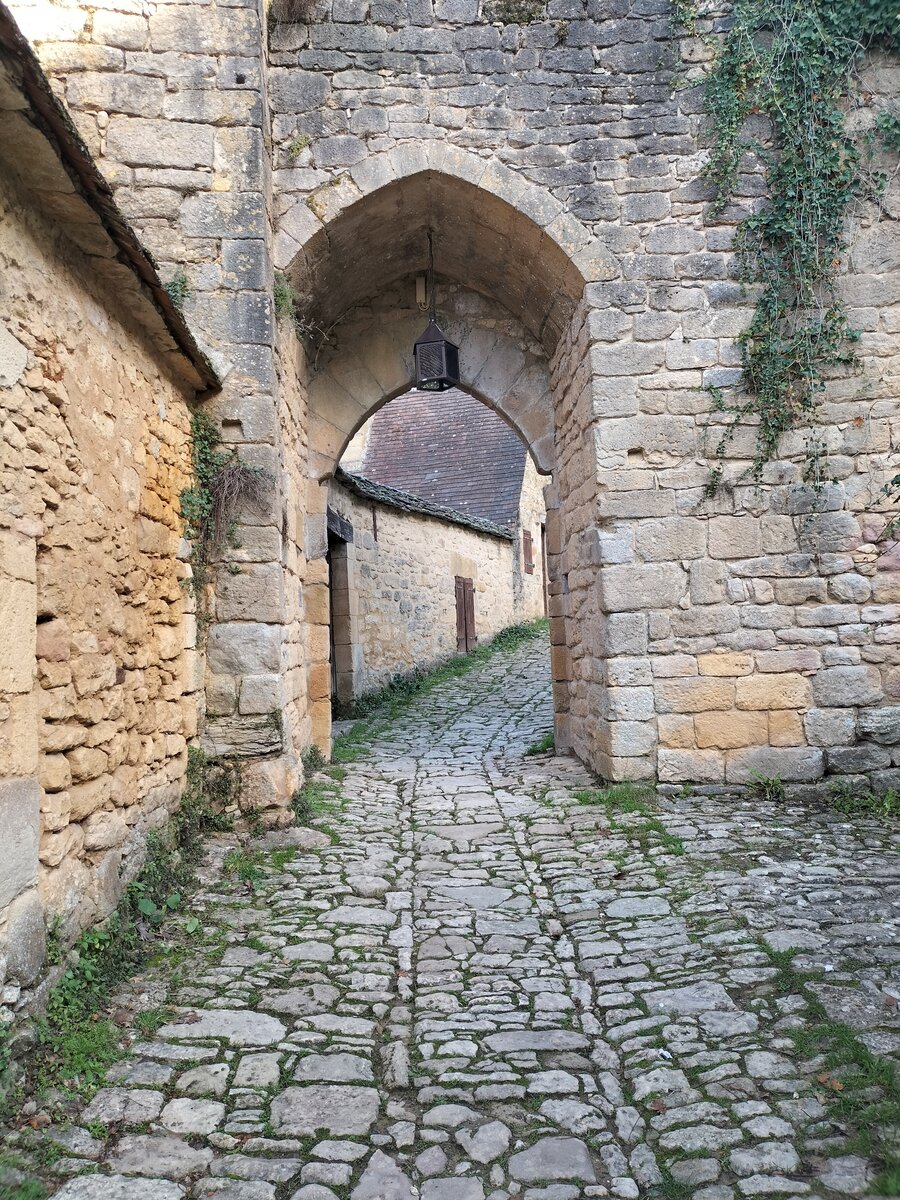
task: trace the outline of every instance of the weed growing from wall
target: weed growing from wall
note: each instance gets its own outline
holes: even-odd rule
[[[205,591],[212,578],[212,561],[225,544],[233,544],[235,515],[242,506],[262,508],[272,480],[264,469],[242,462],[234,450],[223,450],[217,425],[207,413],[199,409],[191,416],[191,446],[193,483],[180,493],[180,514],[184,524],[184,535],[192,544],[190,561],[193,573],[192,586],[197,599],[199,624],[208,623]]]
[[[738,396],[713,390],[713,412],[726,420],[716,448],[712,491],[723,476],[723,459],[737,424],[751,419],[759,422],[751,474],[759,481],[765,463],[775,456],[781,434],[810,419],[823,391],[825,370],[854,362],[853,344],[858,338],[838,293],[837,279],[847,251],[845,224],[849,206],[859,198],[876,196],[885,181],[870,166],[875,136],[858,143],[845,128],[845,107],[852,94],[854,70],[864,50],[876,45],[890,46],[899,27],[896,4],[881,0],[849,0],[817,5],[803,0],[736,0],[729,29],[706,81],[705,108],[712,127],[712,148],[704,174],[715,185],[714,211],[721,211],[736,191],[745,152],[755,150],[765,166],[769,201],[739,224],[735,245],[742,281],[760,290],[751,323],[740,339],[744,380]],[[746,140],[747,120],[763,116],[771,128],[774,149]],[[877,122],[882,144],[900,144],[897,120],[885,113]],[[814,484],[821,483],[822,455],[812,445],[805,476]],[[695,28],[696,10],[684,0],[676,0],[676,16],[690,32]]]
[[[187,276],[183,268],[179,267],[172,279],[164,284],[165,289],[176,308],[181,311],[193,292]]]

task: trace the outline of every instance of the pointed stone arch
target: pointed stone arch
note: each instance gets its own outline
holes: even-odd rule
[[[439,320],[461,348],[461,386],[499,413],[521,436],[539,469],[547,475],[547,538],[551,655],[557,746],[605,768],[608,738],[596,633],[602,604],[591,560],[596,531],[595,373],[590,286],[619,277],[621,268],[601,243],[554,198],[508,167],[453,146],[431,143],[397,148],[372,156],[326,187],[299,196],[284,209],[276,236],[276,266],[287,274],[295,293],[300,326],[324,336],[306,362],[304,382],[308,404],[307,557],[325,549],[326,480],[332,475],[351,436],[378,407],[407,390],[412,382],[412,346],[425,317],[415,306],[414,276],[426,268],[427,230],[434,232]],[[315,599],[315,588],[327,588],[327,574],[305,589],[317,611],[327,611],[327,600]],[[327,726],[327,694],[311,685],[308,693],[322,711],[320,727]],[[642,748],[640,763],[625,764],[625,773],[647,774],[653,763]],[[494,310],[487,314],[464,302],[463,289]],[[309,667],[319,682],[328,675],[320,664]]]

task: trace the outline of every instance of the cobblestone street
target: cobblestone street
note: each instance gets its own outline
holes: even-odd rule
[[[70,1131],[47,1131],[71,1154],[64,1200],[405,1200],[574,1200],[581,1197],[828,1198],[871,1194],[876,1171],[848,1116],[857,1091],[802,1033],[817,1021],[845,1022],[869,1051],[900,1058],[900,871],[896,835],[877,821],[789,803],[685,793],[646,800],[629,787],[604,791],[574,759],[523,755],[551,726],[546,642],[496,654],[472,672],[420,695],[346,767],[340,807],[313,817],[311,825],[257,838],[261,864],[242,881],[222,868],[235,836],[216,841],[191,910],[203,923],[185,958],[153,967],[136,985],[144,1008],[169,1003],[174,1011],[152,1035],[133,1028],[130,1049]],[[101,1175],[75,1173],[99,1160]]]

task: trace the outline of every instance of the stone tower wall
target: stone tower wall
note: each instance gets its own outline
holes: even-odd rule
[[[548,521],[558,737],[607,776],[742,782],[753,769],[801,783],[829,773],[889,772],[896,764],[890,712],[898,692],[896,561],[888,547],[874,545],[897,431],[898,200],[856,214],[844,294],[861,337],[860,366],[831,381],[817,419],[826,484],[814,492],[801,481],[809,430],[788,434],[758,488],[746,479],[755,431],[742,427],[727,449],[725,489],[708,500],[709,387],[734,383],[739,375],[738,335],[749,321],[751,298],[740,292],[730,249],[734,223],[762,194],[760,171],[751,161],[734,205],[712,220],[704,182],[699,90],[678,85],[712,51],[700,40],[674,38],[668,5],[550,0],[545,18],[523,26],[492,19],[469,0],[337,0],[312,6],[307,24],[279,24],[264,52],[261,12],[250,6],[160,4],[148,17],[109,9],[73,10],[55,26],[81,43],[40,41],[41,54],[87,132],[123,203],[167,264],[183,262],[198,292],[191,310],[200,330],[235,365],[216,408],[243,455],[271,465],[281,484],[303,456],[325,453],[314,437],[305,447],[302,386],[289,420],[276,382],[270,260],[313,288],[308,318],[330,320],[422,264],[418,253],[391,259],[385,234],[398,201],[426,205],[446,254],[471,231],[441,199],[460,180],[477,189],[483,223],[453,271],[525,324],[546,350],[556,426],[554,486],[560,501]],[[245,680],[251,693],[276,676],[283,709],[296,712],[290,737],[303,741],[305,704],[322,700],[321,633],[309,644],[314,614],[294,608],[308,640],[286,651],[287,610],[224,602],[211,674],[232,681],[237,721]],[[269,525],[253,526],[247,538],[260,546],[253,576],[282,578],[293,555],[299,582],[322,588],[314,521],[325,508],[307,496],[303,538],[280,493]],[[864,84],[874,94],[897,94],[897,67],[872,60]],[[300,372],[315,385],[315,355]],[[298,531],[288,551],[284,528]]]

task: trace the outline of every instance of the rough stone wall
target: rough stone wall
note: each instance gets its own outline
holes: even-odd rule
[[[526,25],[491,23],[473,0],[322,0],[307,23],[273,30],[265,81],[260,18],[254,7],[162,4],[150,15],[69,9],[40,47],[131,211],[169,264],[184,262],[197,288],[196,318],[236,364],[219,411],[233,440],[260,446],[260,460],[284,462],[291,449],[275,450],[268,246],[266,106],[271,108],[276,261],[316,291],[313,307],[329,322],[421,269],[423,228],[435,224],[441,269],[521,319],[549,356],[556,429],[555,489],[547,521],[558,745],[572,747],[606,776],[740,781],[751,767],[800,782],[832,772],[888,771],[895,734],[871,734],[872,711],[897,707],[897,576],[893,557],[872,548],[897,435],[898,205],[895,183],[883,208],[856,214],[844,294],[861,336],[859,368],[831,381],[818,418],[826,486],[814,493],[801,482],[809,430],[788,434],[758,488],[746,480],[755,431],[742,427],[728,448],[724,491],[707,501],[709,386],[735,383],[739,373],[738,335],[750,318],[730,250],[734,224],[763,194],[758,162],[749,161],[735,204],[712,220],[699,173],[703,158],[699,90],[678,88],[675,70],[692,72],[712,51],[701,39],[674,39],[669,6],[549,0],[545,19]],[[244,617],[216,636],[247,648],[214,672],[256,678],[284,668],[283,625]],[[362,415],[371,384],[391,375],[387,358],[372,359],[359,344],[333,394]],[[898,92],[897,64],[874,59],[863,86],[881,99]],[[309,458],[315,478],[327,476],[333,430],[322,423],[310,435]],[[322,495],[308,495],[307,523],[324,517]],[[247,59],[221,54],[241,40]],[[325,364],[308,366],[311,391]]]
[[[164,2],[142,8],[116,0],[68,8],[24,2],[12,8],[131,221],[158,261],[165,280],[183,270],[190,290],[184,308],[194,330],[213,351],[225,386],[207,405],[220,422],[224,442],[235,447],[244,460],[267,469],[274,481],[267,511],[240,513],[237,550],[227,556],[241,567],[238,576],[221,575],[206,660],[211,701],[206,744],[215,751],[250,756],[271,749],[257,712],[263,704],[295,714],[297,631],[291,634],[282,597],[297,594],[282,533],[288,516],[282,490],[288,465],[280,438],[289,430],[288,456],[302,455],[302,432],[283,411],[292,407],[290,398],[278,396],[270,246],[270,174],[265,97],[264,13],[259,2],[181,4]],[[271,762],[249,770],[247,794],[263,807],[286,802],[297,775],[290,753],[277,766]],[[302,713],[294,729],[284,731],[286,744],[304,735]]]
[[[513,558],[513,582],[514,596],[525,620],[532,620],[544,615],[544,566],[542,558],[542,532],[546,519],[546,508],[544,498],[544,488],[548,481],[539,474],[530,456],[526,454],[516,528],[518,551]],[[530,532],[532,540],[532,558],[534,569],[530,574],[525,571],[523,536],[524,531]]]
[[[473,579],[475,598],[475,626],[480,645],[490,640],[500,629],[541,615],[542,604],[537,586],[527,599],[514,584],[521,551],[518,542],[482,532],[467,527],[367,501],[333,481],[329,486],[329,505],[353,525],[351,584],[361,659],[356,674],[357,695],[377,689],[398,673],[416,667],[429,667],[457,653],[457,639],[454,576]]]
[[[39,223],[18,192],[4,181],[0,186],[0,624],[0,825],[0,975],[8,975],[2,1001],[13,1008],[22,1006],[43,962],[45,925],[59,918],[64,937],[109,913],[140,861],[145,832],[164,823],[177,805],[185,770],[187,740],[195,736],[202,683],[190,600],[182,586],[187,569],[177,556],[180,536],[179,493],[187,482],[190,462],[188,392],[158,365],[158,355],[125,317],[121,300],[99,281],[91,261],[72,249],[55,227]]]

